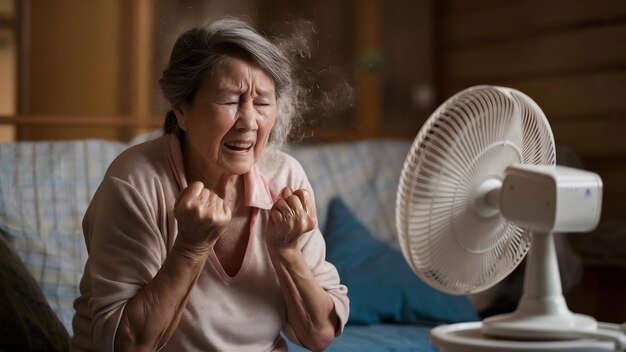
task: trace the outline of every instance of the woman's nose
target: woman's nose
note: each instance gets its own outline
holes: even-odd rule
[[[247,106],[243,106],[239,109],[237,119],[235,123],[235,128],[239,130],[246,130],[244,131],[256,130],[258,127],[256,117],[256,113],[253,108]]]

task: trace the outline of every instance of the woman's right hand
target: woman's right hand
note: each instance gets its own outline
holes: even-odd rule
[[[179,239],[183,240],[186,246],[197,249],[211,249],[223,232],[225,227],[231,221],[231,210],[219,196],[210,190],[205,188],[203,182],[195,181],[186,188],[182,190],[174,206],[174,215],[178,222],[178,233]]]

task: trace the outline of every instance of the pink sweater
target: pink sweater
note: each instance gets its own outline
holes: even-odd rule
[[[165,260],[177,236],[177,225],[173,213],[174,203],[180,191],[187,186],[179,140],[173,135],[165,136],[128,149],[115,159],[109,168],[84,217],[83,228],[89,256],[80,286],[81,295],[75,302],[76,314],[73,321],[74,335],[72,345],[74,350],[112,350],[116,331],[125,305],[140,289],[151,281]],[[244,176],[245,204],[254,208],[248,245],[240,271],[233,277],[228,277],[213,252],[209,257],[196,285],[193,289],[177,330],[163,349],[167,351],[210,351],[214,350],[267,351],[286,351],[286,344],[280,334],[282,328],[290,339],[294,340],[287,318],[285,302],[265,245],[263,230],[275,197],[284,187],[312,189],[303,170],[295,159],[283,153],[279,153],[270,161],[261,162]],[[300,241],[302,252],[316,279],[332,298],[340,324],[339,334],[347,321],[349,310],[346,287],[340,284],[339,277],[333,265],[325,261],[325,244],[318,227],[305,234]]]

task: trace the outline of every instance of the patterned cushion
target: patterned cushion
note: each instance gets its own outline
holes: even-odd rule
[[[71,333],[71,322],[74,312],[72,304],[79,293],[78,286],[87,256],[82,230],[82,217],[109,164],[118,153],[125,148],[125,144],[91,140],[65,142],[26,142],[0,145],[0,228],[7,236],[29,271],[38,282],[48,302],[66,328]]]
[[[81,224],[84,213],[108,166],[114,157],[129,146],[161,134],[157,132],[134,140],[130,144],[97,140],[87,140],[60,142],[25,142],[0,145],[0,231],[4,231],[28,269],[39,284],[50,305],[68,331],[72,334],[73,301],[79,294],[78,286],[87,257]],[[295,146],[288,152],[300,161],[307,173],[316,195],[320,228],[324,228],[330,199],[339,193],[354,213],[379,239],[396,245],[394,218],[394,211],[397,183],[404,158],[410,146],[409,142],[377,141]]]
[[[302,164],[315,193],[319,227],[325,228],[329,202],[335,195],[340,195],[353,213],[376,237],[396,247],[398,246],[395,228],[395,202],[398,183],[402,166],[411,144],[407,141],[394,141],[370,140],[357,142],[295,146],[288,152]]]

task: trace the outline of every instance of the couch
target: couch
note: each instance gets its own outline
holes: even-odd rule
[[[476,311],[467,298],[447,295],[430,288],[413,275],[399,252],[395,232],[395,197],[400,169],[410,145],[409,141],[365,141],[318,145],[303,145],[292,147],[289,151],[305,168],[315,192],[320,227],[327,237],[328,259],[336,265],[350,292],[352,316],[343,334],[333,342],[328,351],[405,351],[430,351],[435,349],[428,342],[428,330],[436,324],[479,319]],[[97,140],[86,140],[0,144],[0,232],[17,254],[40,288],[47,303],[66,330],[71,336],[72,302],[78,295],[78,285],[87,256],[81,228],[82,217],[108,165],[115,156],[130,145],[140,142],[151,136],[144,136],[127,143]],[[290,350],[301,350],[298,346],[290,344]]]

